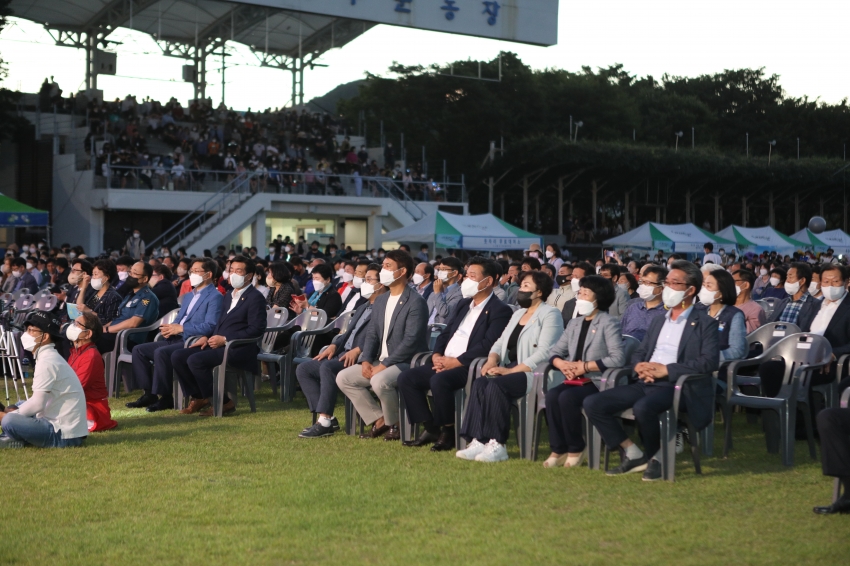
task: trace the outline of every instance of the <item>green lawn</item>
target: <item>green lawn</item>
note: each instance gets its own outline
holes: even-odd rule
[[[687,451],[679,457],[676,484],[641,482],[639,474],[613,478],[588,470],[542,469],[542,462],[521,461],[514,443],[509,462],[487,465],[386,442],[361,440],[339,433],[328,439],[298,440],[297,433],[311,422],[303,397],[284,406],[263,386],[255,415],[241,402],[237,415],[219,420],[122,408],[129,397],[112,402],[119,429],[93,435],[84,449],[2,451],[0,458],[4,495],[0,564],[279,564],[672,564],[790,564],[799,563],[846,564],[848,517],[815,517],[810,508],[830,501],[832,485],[809,456],[804,442],[796,443],[797,467],[785,469],[776,455],[767,455],[759,427],[736,419],[736,449],[728,459],[704,458],[702,477],[695,474]],[[722,451],[719,433],[714,453]]]

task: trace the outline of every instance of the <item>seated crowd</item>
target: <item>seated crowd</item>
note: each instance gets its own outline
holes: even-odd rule
[[[221,364],[228,341],[247,340],[229,349],[228,364],[258,374],[259,339],[266,333],[267,308],[285,310],[290,319],[307,310],[323,310],[329,322],[343,314],[352,316],[341,333],[314,347],[313,359],[295,366],[295,375],[315,420],[298,435],[303,438],[327,437],[341,429],[335,411],[340,391],[367,428],[362,439],[400,440],[408,448],[431,446],[431,452],[455,451],[458,458],[483,462],[506,461],[512,405],[533,392],[535,381],[542,378],[551,452],[543,467],[578,467],[587,453],[583,411],[608,447],[621,453],[620,465],[607,471],[610,476],[641,472],[645,481],[662,479],[660,415],[673,407],[676,379],[689,374],[713,374],[725,362],[753,357],[747,335],[768,323],[792,324],[829,342],[834,361],[810,379],[813,386],[837,380],[838,358],[850,352],[850,302],[844,301],[850,281],[847,268],[827,257],[818,264],[805,257],[786,263],[768,254],[739,261],[723,259],[706,244],[706,256],[690,262],[673,254],[647,262],[611,254],[596,262],[564,260],[558,246],[533,246],[521,259],[430,257],[427,245],[414,257],[407,246],[360,256],[341,246],[276,239],[263,259],[254,248],[193,257],[163,249],[145,260],[130,256],[86,258],[81,249],[13,248],[7,255],[1,284],[6,291],[47,287],[60,301],[55,311],[30,313],[21,340],[36,365],[31,400],[5,409],[0,446],[81,446],[89,432],[114,428],[106,397],[102,353],[113,352],[120,331],[149,327],[180,305],[173,322],[161,324],[156,342],[145,332],[131,333],[132,371],[127,382],[144,393],[126,406],[154,412],[179,409],[182,414],[212,415],[213,368]],[[697,431],[713,420],[715,386],[695,384],[683,403]],[[775,395],[783,383],[784,361],[771,360],[758,367],[766,396]],[[602,388],[602,374],[612,368],[629,368],[628,384]],[[619,414],[631,408],[640,435],[641,447],[626,433]],[[807,407],[829,430],[843,426],[839,417],[818,415],[824,402]],[[850,482],[833,447],[828,472]],[[456,419],[456,393],[469,389],[463,419]],[[401,418],[422,431],[416,438],[402,439]],[[173,374],[188,401],[187,407],[175,406]],[[288,349],[291,333],[279,333],[273,349]],[[223,413],[235,412],[235,400],[224,397]],[[74,304],[79,315],[69,322],[65,304]],[[774,298],[769,309],[754,298]],[[840,512],[842,503],[822,511]]]

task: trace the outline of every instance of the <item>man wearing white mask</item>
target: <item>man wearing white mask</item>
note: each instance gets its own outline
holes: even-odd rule
[[[364,259],[360,259],[356,264],[350,286],[350,291],[343,300],[343,304],[341,314],[351,311],[354,311],[366,301],[365,297],[361,296],[361,289],[365,279],[368,270],[373,265],[371,261]]]
[[[336,288],[342,299],[344,304],[353,289],[353,280],[356,269],[356,264],[352,261],[347,261],[342,264],[341,268],[337,271],[338,283]]]
[[[140,232],[137,228],[127,240],[124,247],[124,253],[137,260],[142,259],[145,253],[146,247],[144,240],[141,237]]]
[[[394,250],[386,253],[379,278],[382,285],[389,288],[389,293],[383,294],[375,301],[359,363],[343,370],[337,376],[337,386],[349,398],[364,422],[373,426],[362,438],[376,438],[387,434],[387,440],[398,439],[398,393],[396,387],[398,376],[404,370],[409,368],[411,360],[416,353],[428,350],[427,325],[428,310],[425,301],[407,285],[413,270],[413,261],[409,254],[400,250]],[[370,387],[379,398],[377,402],[369,391]]]
[[[27,262],[24,258],[19,257],[12,259],[12,273],[18,279],[12,292],[22,290],[27,293],[33,294],[38,291],[38,286],[33,276],[27,269]]]
[[[40,286],[42,283],[42,273],[39,271],[37,263],[37,257],[31,256],[26,259],[25,269],[32,275],[35,280],[37,285]]]
[[[667,268],[650,264],[644,269],[639,281],[638,294],[640,298],[629,303],[621,321],[623,335],[628,335],[642,341],[652,321],[659,316],[663,316],[667,313],[662,300],[663,283],[668,273]]]
[[[24,325],[26,329],[21,336],[21,343],[24,349],[32,353],[35,363],[32,396],[16,410],[8,409],[0,422],[3,432],[0,442],[0,448],[22,448],[27,445],[42,447],[77,447],[83,445],[88,433],[85,393],[75,372],[55,349],[55,341],[61,337],[60,322],[53,314],[37,311],[28,315]]]
[[[419,262],[414,269],[414,274],[411,281],[411,285],[423,298],[427,300],[433,292],[434,269],[428,262]]]
[[[736,287],[737,298],[735,306],[745,314],[746,332],[749,334],[764,325],[766,321],[765,311],[759,304],[752,300],[752,290],[756,277],[752,272],[746,269],[739,269],[732,274]]]
[[[819,302],[809,294],[808,288],[812,278],[812,269],[807,263],[796,262],[791,264],[787,273],[784,287],[786,292],[789,296],[781,300],[776,304],[768,322],[785,322],[795,324],[801,327],[813,319],[819,308]]]
[[[591,275],[596,273],[595,268],[587,262],[577,262],[573,268],[572,277],[570,284],[575,296],[566,302],[561,312],[563,319],[565,325],[572,319],[579,315],[575,310],[576,302],[576,296],[580,288],[580,280],[587,275]]]
[[[465,278],[461,287],[463,298],[447,322],[447,326],[437,339],[430,361],[420,366],[403,371],[398,377],[398,388],[405,401],[410,424],[423,423],[424,431],[417,440],[404,442],[406,446],[422,446],[433,443],[432,452],[455,449],[455,392],[466,385],[470,366],[476,358],[487,356],[492,346],[501,335],[513,314],[512,309],[494,297],[493,290],[498,277],[499,267],[495,262],[474,256],[468,263]],[[430,410],[427,394],[430,389],[433,400]]]
[[[144,393],[138,400],[125,404],[130,408],[139,408],[146,407],[148,412],[152,412],[174,408],[173,389],[173,366],[171,359],[175,352],[184,348],[184,339],[190,336],[211,336],[219,318],[223,296],[217,290],[213,282],[217,265],[212,259],[196,259],[192,265],[190,273],[190,279],[193,289],[185,298],[174,323],[160,326],[160,331],[165,339],[140,345],[132,350],[132,367],[136,386],[142,388]]]
[[[766,265],[758,266],[757,277],[752,289],[751,295],[754,300],[759,300],[763,294],[764,290],[770,286],[770,274]]]
[[[433,293],[427,298],[427,305],[429,313],[428,324],[444,324],[459,301],[463,298],[462,296],[459,282],[462,277],[463,264],[459,259],[452,257],[447,257],[442,259],[440,264],[435,268],[435,275]]]

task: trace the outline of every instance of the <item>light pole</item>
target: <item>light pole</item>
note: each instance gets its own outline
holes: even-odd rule
[[[677,153],[678,147],[678,143],[679,139],[683,137],[683,135],[684,135],[682,131],[677,131],[679,132],[675,132],[675,150]]]
[[[797,137],[797,157],[798,161],[800,157],[800,139],[801,138]]]
[[[691,128],[692,132],[692,149],[695,149],[695,128],[693,127]]]
[[[768,142],[769,146],[769,156],[768,165],[770,165],[772,150],[772,146],[773,148],[776,144],[776,140],[771,140],[773,141]]]
[[[583,121],[577,121],[575,124],[575,132],[573,141],[576,142],[579,128],[583,126]]]
[[[746,154],[747,158],[749,154],[748,147],[748,139],[749,137],[747,132],[746,134]]]

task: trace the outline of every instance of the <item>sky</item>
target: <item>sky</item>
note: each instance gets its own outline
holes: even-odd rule
[[[664,74],[687,76],[716,73],[725,69],[764,67],[768,74],[778,74],[788,95],[837,103],[850,95],[850,69],[847,60],[846,25],[850,18],[850,3],[846,0],[717,0],[698,2],[675,0],[595,0],[591,2],[560,2],[558,45],[541,47],[382,25],[374,27],[344,47],[326,52],[318,62],[329,66],[305,72],[305,102],[340,85],[364,77],[366,72],[389,77],[388,68],[394,61],[407,65],[441,63],[462,59],[491,60],[502,50],[515,52],[534,69],[553,68],[578,71],[585,65],[595,68],[620,63],[633,75],[659,77]],[[15,19],[0,35],[0,51],[10,73],[1,86],[35,93],[46,76],[53,75],[66,94],[81,89],[84,83],[84,52],[56,45],[39,24]],[[116,76],[99,76],[98,84],[107,100],[133,93],[140,99],[146,95],[164,101],[173,96],[185,104],[192,95],[192,85],[181,81],[182,59],[163,56],[150,36],[119,28],[110,38],[119,40]],[[282,106],[290,100],[291,73],[260,67],[248,48],[232,45],[225,76],[225,103],[239,110]],[[220,58],[208,59],[207,94],[217,106],[221,99]]]

